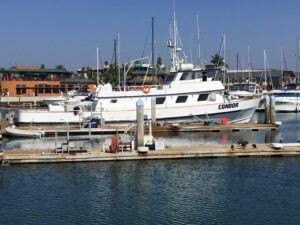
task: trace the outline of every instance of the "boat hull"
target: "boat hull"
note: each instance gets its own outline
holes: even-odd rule
[[[254,98],[252,99],[234,100],[224,103],[217,103],[193,105],[188,106],[188,105],[173,107],[166,105],[156,107],[156,117],[158,121],[169,121],[171,120],[182,121],[197,117],[201,119],[218,119],[224,117],[226,117],[229,123],[242,123],[249,122],[253,115],[257,107],[260,100],[259,98]],[[132,122],[136,120],[136,107],[132,107],[127,109],[121,108],[120,109],[104,108],[100,113],[99,111],[93,112],[52,112],[44,110],[20,110],[18,114],[18,123],[52,124],[63,123],[76,123],[83,122],[88,117],[93,116],[103,120],[107,123],[117,123]],[[149,101],[145,102],[144,111],[145,118],[151,118],[151,105]]]

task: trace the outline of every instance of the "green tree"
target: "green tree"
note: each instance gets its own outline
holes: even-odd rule
[[[157,68],[160,68],[162,65],[162,58],[161,57],[157,57]]]
[[[55,69],[60,70],[66,70],[64,66],[64,65],[59,64],[59,65],[56,66]]]
[[[211,62],[214,67],[223,67],[225,65],[225,67],[228,67],[228,65],[226,64],[224,64],[224,58],[218,54],[214,54],[216,55],[211,56]]]

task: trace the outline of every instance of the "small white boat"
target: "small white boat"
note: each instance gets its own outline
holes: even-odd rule
[[[275,149],[283,149],[285,147],[300,147],[300,143],[271,143],[271,147]]]
[[[12,137],[16,137],[33,138],[40,138],[45,135],[45,132],[42,130],[27,130],[19,129],[14,126],[10,127],[5,128],[5,134]]]

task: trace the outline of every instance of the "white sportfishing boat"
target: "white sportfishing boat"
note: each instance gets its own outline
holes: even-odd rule
[[[240,83],[228,84],[228,93],[229,95],[241,98],[257,96],[262,96],[262,91],[258,84],[253,82],[244,82]]]
[[[296,89],[297,90],[281,90],[273,91],[269,92],[269,94],[275,97],[275,111],[278,112],[299,112],[300,110],[300,90]]]
[[[89,117],[97,117],[103,120],[107,123],[131,122],[136,120],[136,102],[141,98],[144,102],[144,111],[145,117],[151,118],[151,101],[155,100],[156,106],[156,117],[158,121],[175,120],[186,120],[195,117],[206,119],[212,119],[226,117],[229,123],[242,123],[249,122],[261,99],[257,97],[241,98],[236,99],[224,94],[224,87],[222,83],[207,77],[205,71],[198,69],[194,69],[193,65],[186,62],[186,57],[181,58],[179,55],[182,49],[178,47],[177,30],[177,26],[174,18],[172,41],[168,40],[168,46],[171,50],[172,60],[172,68],[166,78],[164,84],[160,85],[146,85],[135,87],[128,87],[124,86],[122,90],[114,90],[110,84],[100,85],[97,88],[91,110],[86,110],[77,105],[72,111],[67,111],[62,107],[57,107],[52,110],[20,110],[18,116],[18,123],[76,123],[81,122]]]

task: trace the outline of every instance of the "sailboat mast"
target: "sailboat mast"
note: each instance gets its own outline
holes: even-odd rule
[[[155,46],[154,41],[154,17],[152,17],[152,85],[154,84],[155,80],[157,81],[157,76],[156,78],[155,75],[155,57],[154,52],[155,54],[155,49],[153,48],[155,48],[154,44]],[[155,79],[154,81],[154,76],[155,78]]]
[[[198,15],[196,15],[197,31],[197,37],[198,53],[198,64],[200,67],[201,63],[201,55],[200,36],[199,26],[199,22]]]
[[[300,82],[299,81],[299,37],[297,40],[297,74],[296,83]]]
[[[266,51],[264,48],[264,81],[266,86],[267,82],[267,76],[266,72],[267,68],[266,61]]]
[[[223,57],[224,66],[223,81],[225,85],[226,81],[225,79],[226,67],[226,36],[224,32],[223,37],[223,50],[224,50],[223,54],[224,58]]]
[[[252,81],[251,80],[251,60],[250,57],[251,59],[250,54],[250,48],[248,45],[248,82]]]
[[[174,67],[175,69],[175,64],[177,47],[176,32],[177,34],[176,29],[176,19],[175,15],[176,17],[175,12],[175,2],[174,0],[174,5],[173,20],[173,43],[174,41],[173,46],[172,62],[173,69]]]
[[[97,71],[96,74],[97,78],[96,76],[97,84],[99,84],[99,50],[98,46],[96,51],[97,57],[96,56],[97,61],[97,65],[96,67]]]
[[[121,86],[121,82],[120,71],[121,67],[120,69],[120,36],[118,32],[117,37],[117,44],[116,42],[117,46],[116,44],[117,52],[116,50],[117,58],[116,56],[117,60],[117,63],[118,67],[117,71],[118,77],[118,83],[119,87]]]
[[[283,49],[281,46],[281,87],[283,91],[283,87],[284,73],[284,67],[283,62],[284,64],[284,58]]]

